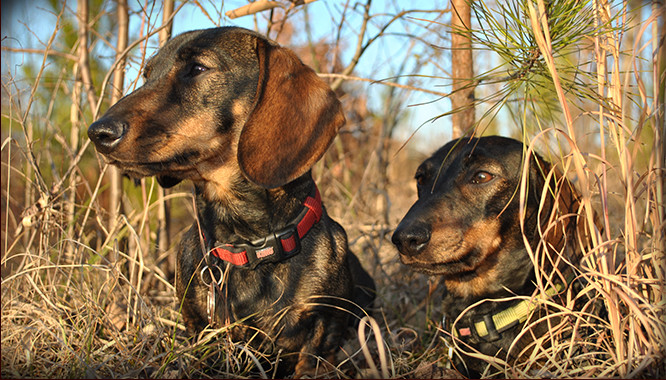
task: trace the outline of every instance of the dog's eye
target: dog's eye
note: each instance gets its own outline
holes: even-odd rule
[[[192,64],[188,73],[189,76],[193,77],[198,75],[208,70],[208,68],[202,65],[198,64]]]
[[[415,175],[415,179],[417,183],[417,185],[422,186],[426,181],[425,175],[421,174],[422,173],[418,173]]]
[[[423,185],[427,182],[428,178],[428,173],[427,169],[422,166],[419,166],[416,171],[414,177],[416,181],[418,186],[422,186]]]
[[[479,184],[488,182],[494,178],[492,174],[489,173],[484,171],[480,171],[476,173],[475,173],[473,177],[471,182],[475,184]]]

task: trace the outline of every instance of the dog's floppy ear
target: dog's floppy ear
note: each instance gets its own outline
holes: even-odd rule
[[[298,57],[288,49],[272,45],[258,38],[257,43],[257,52],[260,74],[255,106],[241,132],[238,147],[238,160],[243,173],[253,182],[268,188],[275,188],[290,182],[307,172],[323,155],[345,121],[341,105],[335,94],[325,82],[310,68],[302,63]]]
[[[536,190],[542,202],[542,207],[540,220],[541,228],[545,232],[545,242],[549,245],[549,250],[559,252],[566,252],[568,258],[574,262],[578,262],[583,247],[589,247],[591,242],[587,225],[587,220],[581,210],[581,196],[573,184],[557,169],[537,155],[535,160],[538,164],[534,169],[533,175],[536,179],[535,183],[542,188]],[[544,179],[550,175],[549,181]]]

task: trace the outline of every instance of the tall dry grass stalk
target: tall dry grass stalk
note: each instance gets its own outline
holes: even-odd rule
[[[178,241],[195,216],[190,188],[183,184],[160,199],[153,178],[138,187],[126,180],[122,183],[124,212],[110,221],[108,168],[86,139],[84,129],[109,105],[107,88],[112,76],[118,79],[126,59],[129,73],[137,73],[157,35],[186,4],[181,2],[167,20],[160,19],[148,1],[142,6],[140,36],[118,50],[113,64],[99,62],[98,44],[117,45],[112,31],[94,30],[105,13],[100,10],[89,23],[96,37],[88,53],[95,62],[84,62],[86,42],[82,37],[65,46],[59,39],[73,24],[65,6],[56,15],[58,22],[42,49],[34,74],[3,67],[2,110],[2,308],[1,325],[2,377],[149,377],[153,378],[273,376],[271,361],[242,343],[228,341],[225,328],[204,331],[198,338],[185,334],[173,285],[173,273],[161,263],[175,256]],[[510,25],[516,33],[533,38],[526,52],[523,70],[505,77],[498,91],[477,90],[477,135],[493,129],[488,116],[519,103],[520,112],[511,111],[518,127],[507,133],[522,138],[532,149],[544,152],[584,195],[579,215],[585,220],[592,244],[584,249],[581,265],[569,265],[583,287],[560,294],[561,303],[546,294],[554,278],[566,274],[538,272],[538,291],[530,298],[544,307],[530,317],[522,334],[529,336],[537,324],[550,323],[550,332],[522,349],[520,362],[489,357],[488,377],[663,377],[666,334],[664,184],[664,5],[658,3],[636,10],[602,0],[584,2],[594,24],[566,54],[560,52],[564,43],[548,2],[538,0],[507,3],[510,10],[522,9],[522,21]],[[314,169],[329,213],[347,228],[351,247],[374,276],[378,287],[377,309],[340,349],[341,371],[332,376],[346,377],[342,369],[356,369],[357,376],[438,378],[448,374],[449,356],[471,349],[453,340],[441,327],[438,282],[402,267],[388,238],[415,197],[411,181],[416,164],[427,154],[412,144],[405,149],[384,130],[348,152],[340,145]],[[159,209],[165,200],[171,204],[170,245],[157,250]],[[13,54],[14,61],[35,51],[14,47],[9,39],[2,39],[3,53]],[[473,17],[489,17],[493,6],[475,1]],[[474,31],[474,45],[480,46],[501,23],[492,28]],[[354,66],[368,47],[360,36]],[[539,248],[531,254],[540,267],[547,258]],[[382,149],[389,149],[388,159],[367,160]],[[139,74],[126,80],[126,93],[139,82]],[[497,77],[485,73],[476,78],[481,85]],[[351,69],[336,77],[335,87],[343,84]],[[371,22],[369,3],[362,11],[365,22]],[[631,16],[643,21],[629,30]]]

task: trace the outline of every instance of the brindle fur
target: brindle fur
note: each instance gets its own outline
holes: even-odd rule
[[[107,160],[135,178],[155,175],[162,186],[170,187],[185,179],[194,183],[198,219],[182,239],[177,259],[176,286],[184,322],[190,331],[197,332],[208,325],[207,302],[208,289],[200,279],[200,271],[206,263],[202,235],[209,241],[233,244],[257,240],[283,228],[298,216],[313,185],[310,168],[323,154],[345,121],[339,101],[328,85],[290,51],[253,32],[241,28],[225,27],[183,33],[171,40],[146,64],[144,85],[112,106],[103,117],[89,127],[88,135]],[[219,323],[236,322],[240,325],[232,330],[233,339],[251,340],[254,346],[270,351],[282,350],[278,374],[312,375],[323,367],[316,357],[321,357],[333,363],[336,350],[352,317],[342,308],[361,314],[349,301],[368,309],[374,300],[374,282],[349,250],[345,230],[323,211],[322,219],[304,236],[300,253],[279,263],[262,263],[252,270],[229,265],[221,295],[217,297],[215,320]],[[210,255],[211,263],[225,270],[227,264]]]
[[[454,321],[469,306],[486,299],[499,299],[518,295],[531,296],[535,289],[535,270],[524,243],[519,215],[520,201],[520,181],[526,150],[521,142],[503,137],[492,136],[479,138],[463,138],[447,143],[421,164],[416,171],[418,199],[401,221],[391,239],[400,252],[402,262],[421,272],[440,276],[444,285],[442,311],[449,322]],[[573,249],[576,235],[586,233],[583,218],[578,218],[579,198],[572,184],[556,171],[548,182],[550,190],[540,206],[540,201],[551,165],[534,153],[530,157],[525,208],[524,231],[531,248],[536,251],[541,238],[538,231],[538,225],[545,226],[557,218],[562,218],[545,235],[544,239],[549,245],[548,253],[553,262],[544,266],[547,273],[557,266],[562,273],[569,273],[562,256],[575,263],[579,260],[579,250]],[[510,361],[516,358],[506,357],[508,349],[521,329],[520,324],[499,335],[501,339],[494,341],[480,339],[476,342],[465,342],[485,355],[502,357]],[[482,317],[508,307],[507,302],[483,302],[466,313],[459,322],[468,326]],[[478,376],[489,363],[466,356],[464,366],[459,362],[458,369],[471,376]],[[521,345],[517,345],[511,353],[520,352]],[[554,280],[562,282],[567,280],[561,277]]]

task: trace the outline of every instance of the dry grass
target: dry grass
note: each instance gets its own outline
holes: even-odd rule
[[[157,183],[149,178],[137,186],[126,180],[123,212],[113,224],[108,220],[106,167],[83,138],[86,122],[58,115],[53,106],[71,78],[65,69],[45,83],[41,70],[24,94],[22,78],[3,76],[2,133],[2,311],[1,322],[2,377],[69,378],[108,378],[131,377],[167,378],[273,376],[262,355],[239,343],[228,342],[224,327],[192,337],[185,334],[173,285],[173,262],[178,240],[193,218],[192,200],[188,185],[180,185],[166,195],[172,212],[168,247],[157,248]],[[666,334],[664,184],[664,88],[663,54],[650,55],[662,42],[639,25],[635,41],[649,42],[621,49],[612,32],[596,35],[597,98],[580,100],[570,95],[556,79],[551,85],[562,114],[555,127],[522,128],[517,134],[559,166],[584,194],[584,205],[579,214],[591,222],[595,211],[604,228],[593,232],[593,243],[574,272],[585,285],[580,293],[569,289],[562,295],[563,305],[544,295],[551,273],[539,272],[539,289],[532,299],[544,306],[529,319],[522,334],[529,334],[536,323],[551,323],[550,333],[523,349],[520,362],[505,362],[500,358],[489,358],[488,377],[665,377]],[[345,377],[351,367],[364,377],[448,377],[450,346],[472,352],[442,329],[437,280],[418,274],[401,265],[389,236],[416,196],[411,179],[416,166],[426,154],[413,142],[401,149],[402,141],[389,141],[388,183],[381,178],[376,136],[367,137],[363,144],[349,148],[339,139],[327,157],[313,169],[329,214],[347,228],[351,247],[378,283],[377,310],[340,350],[341,372],[332,376]],[[548,37],[536,41],[552,78],[564,77],[550,53]],[[531,28],[543,37],[544,25],[538,19],[540,1],[535,4]],[[99,106],[84,110],[89,122]],[[532,254],[536,263],[545,258],[539,249]],[[46,106],[38,109],[32,102],[40,96]],[[664,17],[662,8],[655,8],[651,17]],[[73,134],[83,139],[73,144]],[[606,312],[597,316],[600,305]]]

